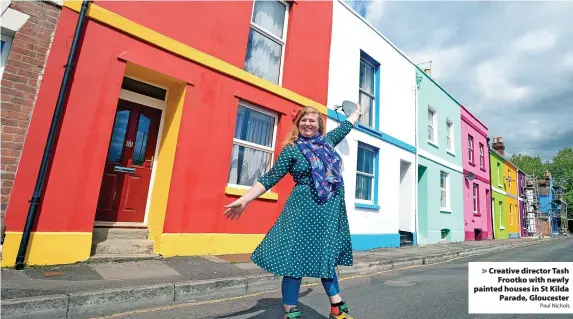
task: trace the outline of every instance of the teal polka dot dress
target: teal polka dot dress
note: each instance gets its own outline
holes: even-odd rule
[[[320,204],[317,193],[313,185],[311,165],[296,145],[288,145],[283,148],[274,165],[259,181],[267,190],[277,184],[287,173],[291,174],[296,184],[285,204],[284,208],[276,222],[260,244],[253,253],[251,258],[254,263],[263,269],[276,275],[300,278],[304,277],[329,278],[334,277],[335,267],[339,265],[352,266],[353,262],[352,248],[345,202],[344,187],[340,188],[326,203]],[[340,126],[327,134],[326,139],[334,147],[340,143],[351,130],[353,126],[349,121],[344,121]]]

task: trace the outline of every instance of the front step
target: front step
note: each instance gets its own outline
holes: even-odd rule
[[[94,228],[93,235],[93,242],[100,242],[104,241],[108,239],[148,239],[148,229],[124,228]]]
[[[153,242],[149,240],[133,239],[111,239],[101,242],[92,244],[92,250],[96,255],[99,254],[128,255],[133,254],[153,254]]]
[[[104,228],[94,228],[92,244],[92,259],[123,259],[131,257],[138,259],[144,257],[153,257],[153,242],[148,239],[148,229]]]

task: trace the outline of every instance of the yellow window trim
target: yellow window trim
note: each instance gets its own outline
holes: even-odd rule
[[[248,189],[241,188],[235,187],[226,187],[225,190],[225,194],[230,195],[237,196],[241,196],[247,193]],[[276,200],[274,201],[278,200],[278,193],[271,192],[267,192],[258,197],[261,199]]]
[[[135,38],[145,42],[150,43],[169,52],[197,63],[214,70],[250,84],[298,104],[302,106],[315,106],[322,114],[327,114],[327,108],[326,106],[252,74],[233,65],[209,55],[187,45],[134,22],[113,12],[105,9],[95,4],[91,3],[87,12],[88,17],[114,29],[119,30]],[[64,0],[64,6],[76,12],[80,12],[82,3],[81,1],[73,0]]]

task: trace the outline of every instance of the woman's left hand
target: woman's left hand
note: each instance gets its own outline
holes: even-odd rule
[[[361,106],[358,104],[357,103],[356,108],[352,114],[348,117],[348,121],[349,121],[354,125],[362,114],[361,110]]]

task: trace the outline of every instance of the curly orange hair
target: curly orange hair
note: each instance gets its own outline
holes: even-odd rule
[[[309,114],[314,114],[317,116],[318,124],[319,124],[318,131],[320,135],[324,135],[325,131],[325,127],[324,122],[322,115],[319,110],[311,106],[307,106],[297,112],[296,116],[293,121],[293,126],[291,130],[287,135],[285,142],[285,145],[294,145],[299,135],[299,131],[298,127],[300,122],[303,117]]]

